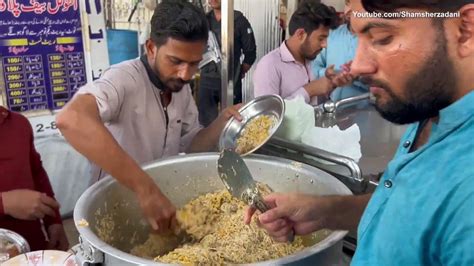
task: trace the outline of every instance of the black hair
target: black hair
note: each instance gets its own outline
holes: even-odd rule
[[[429,11],[442,12],[452,12],[457,11],[463,6],[473,2],[473,0],[408,0],[362,0],[362,4],[365,10],[369,12],[393,12],[401,8],[414,8],[425,9]]]
[[[292,36],[296,31],[298,29],[302,28],[307,34],[311,34],[315,30],[316,30],[321,26],[328,27],[332,29],[336,27],[338,18],[336,13],[327,6],[315,0],[306,0],[300,4],[297,9],[292,16],[289,23],[289,32]]]
[[[207,20],[204,13],[201,9],[186,1],[182,0],[165,0],[157,5],[151,20],[151,27],[150,38],[158,47],[166,43],[169,37],[181,41],[202,41],[207,42],[209,31]]]

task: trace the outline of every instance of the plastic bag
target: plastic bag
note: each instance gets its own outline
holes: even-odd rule
[[[285,112],[283,120],[278,130],[275,134],[278,137],[292,141],[301,142],[301,137],[305,130],[315,125],[315,118],[314,107],[306,103],[303,97],[300,96],[290,100],[285,100]]]

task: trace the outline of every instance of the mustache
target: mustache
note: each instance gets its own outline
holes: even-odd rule
[[[180,84],[185,85],[190,83],[191,81],[191,80],[175,79],[170,79],[169,82],[177,83]]]
[[[392,91],[390,87],[386,82],[374,79],[373,78],[368,76],[364,76],[359,78],[359,81],[366,85],[370,87],[378,87],[390,92]]]

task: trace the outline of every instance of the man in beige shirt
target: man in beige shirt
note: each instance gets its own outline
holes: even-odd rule
[[[204,13],[192,4],[182,1],[167,1],[158,5],[151,21],[151,35],[146,44],[147,55],[141,58],[124,62],[113,66],[105,72],[100,79],[80,89],[73,99],[57,117],[58,127],[70,144],[90,160],[93,164],[93,174],[96,181],[107,173],[135,192],[144,213],[153,229],[163,232],[169,228],[175,213],[175,208],[150,177],[138,166],[143,163],[184,152],[208,151],[215,148],[219,135],[228,119],[234,115],[239,120],[238,106],[227,108],[208,128],[202,128],[198,121],[198,112],[188,84],[197,70],[206,46],[208,35],[208,26]]]

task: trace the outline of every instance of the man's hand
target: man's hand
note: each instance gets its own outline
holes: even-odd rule
[[[171,227],[172,223],[175,218],[176,209],[166,196],[162,193],[156,184],[155,184],[150,177],[150,182],[146,184],[144,183],[137,191],[137,197],[142,210],[144,215],[154,231],[158,233],[164,233],[168,231]]]
[[[251,67],[251,65],[244,63],[243,63],[241,67],[241,78],[242,80],[250,69]]]
[[[217,118],[207,127],[199,131],[194,138],[190,146],[187,151],[188,153],[210,151],[216,149],[220,134],[224,128],[229,119],[233,117],[239,121],[242,121],[242,117],[238,111],[242,104],[238,104],[227,108],[223,110]]]
[[[340,66],[342,67],[340,72],[336,72],[334,68],[334,65],[329,66],[326,70],[325,73],[326,78],[330,80],[333,88],[334,89],[338,87],[343,87],[352,84],[352,83],[355,79],[355,77],[351,74],[350,73],[350,69],[352,61],[350,61]]]
[[[226,108],[222,111],[216,119],[211,123],[207,129],[211,130],[207,133],[212,132],[210,136],[215,136],[217,142],[217,140],[228,121],[233,117],[239,121],[242,121],[243,117],[240,114],[238,110],[242,107],[242,104],[238,104]]]
[[[282,194],[274,193],[263,198],[266,204],[272,208],[266,212],[258,216],[258,225],[263,228],[277,241],[282,242],[290,241],[292,236],[291,231],[293,229],[296,235],[306,235],[324,228],[334,230],[356,230],[363,212],[369,201],[372,194],[368,194],[355,196],[315,196],[300,194]],[[247,208],[244,219],[245,223],[249,224],[253,215],[257,211],[253,208]]]
[[[238,104],[226,108],[221,112],[214,122],[216,122],[220,123],[224,122],[224,124],[230,119],[233,117],[238,120],[240,121],[243,119],[238,110],[242,107],[242,104]]]
[[[24,220],[32,220],[41,219],[45,217],[46,215],[54,217],[56,215],[55,210],[59,209],[59,203],[52,198],[43,193],[37,191],[25,189],[19,189],[1,193],[5,213],[17,219]]]
[[[326,96],[331,93],[334,88],[332,83],[328,78],[324,77],[319,79],[310,82],[304,86],[304,88],[310,97],[310,98],[316,96]]]
[[[282,194],[274,193],[263,198],[268,206],[273,206],[275,207],[258,216],[259,226],[263,227],[277,242],[286,242],[290,241],[291,233],[293,228],[296,235],[305,235],[321,229],[325,228],[326,214],[327,207],[325,201],[312,196],[299,194]],[[245,223],[249,224],[252,216],[255,212],[255,208],[248,208],[244,218]]]
[[[63,226],[64,225],[58,224],[49,225],[48,232],[49,241],[46,249],[67,251],[69,247],[69,243],[66,236]]]

